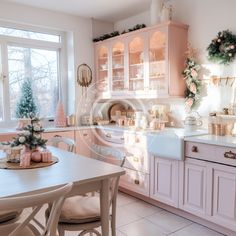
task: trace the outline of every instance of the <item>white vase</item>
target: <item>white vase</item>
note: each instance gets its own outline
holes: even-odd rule
[[[171,13],[172,9],[171,11],[171,6],[167,6],[164,4],[162,9],[161,12],[161,16],[160,18],[161,22],[165,22],[171,20]]]

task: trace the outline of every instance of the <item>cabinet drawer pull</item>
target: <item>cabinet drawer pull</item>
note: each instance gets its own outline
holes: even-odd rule
[[[136,179],[135,181],[134,179],[134,183],[137,185],[141,184],[140,183],[140,181]]]
[[[198,147],[196,146],[192,146],[192,147],[191,151],[197,153],[198,151]]]
[[[235,153],[231,151],[227,152],[225,152],[224,155],[225,158],[236,160],[236,153]]]
[[[121,137],[120,140],[124,141],[124,137]]]
[[[54,137],[63,137],[60,135],[54,135]]]
[[[111,138],[111,134],[106,134],[104,135],[108,138]]]
[[[139,158],[137,157],[133,157],[133,159],[135,162],[139,162]]]
[[[85,137],[89,135],[87,133],[83,133],[84,138]]]

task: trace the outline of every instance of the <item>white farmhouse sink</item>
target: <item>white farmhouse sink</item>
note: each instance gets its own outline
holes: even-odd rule
[[[184,137],[188,136],[192,136],[206,133],[206,131],[198,130],[197,130],[193,132],[187,132],[183,129],[168,128],[164,130],[159,132],[149,132],[147,136],[148,150],[149,154],[155,155],[159,157],[174,159],[179,160],[183,160],[184,158]]]

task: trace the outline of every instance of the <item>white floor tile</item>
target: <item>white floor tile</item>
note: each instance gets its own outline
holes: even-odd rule
[[[145,217],[155,214],[155,213],[163,211],[163,209],[157,207],[147,203],[143,201],[139,201],[125,205],[125,209],[138,215],[138,216]]]
[[[207,228],[203,226],[199,225],[195,223],[192,224],[174,233],[170,234],[170,236],[223,236],[223,235]]]
[[[123,206],[137,201],[139,200],[135,198],[126,194],[120,192],[118,193],[117,202],[117,206]]]
[[[166,232],[161,228],[153,224],[149,221],[145,219],[141,219],[141,220],[135,222],[119,228],[120,231],[124,233],[128,236],[163,236],[167,235],[167,232]]]
[[[146,218],[147,219],[153,223],[159,226],[164,229],[170,233],[174,232],[187,226],[191,224],[192,224],[192,222],[186,219],[168,212],[166,211],[162,211]]]
[[[123,207],[118,207],[117,210],[116,223],[116,227],[119,227],[133,222],[138,220],[142,218],[143,217],[138,216],[138,215],[127,210],[126,211],[126,206],[121,206]]]

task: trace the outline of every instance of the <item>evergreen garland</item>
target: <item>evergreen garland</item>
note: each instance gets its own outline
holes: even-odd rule
[[[217,62],[221,64],[228,64],[234,60],[236,52],[236,35],[232,34],[232,32],[228,30],[224,30],[226,31],[218,32],[216,39],[215,37],[207,48],[209,60],[215,62]]]
[[[186,67],[182,73],[186,82],[186,86],[187,86],[185,93],[185,98],[186,98],[185,102],[187,110],[189,111],[193,109],[196,105],[200,98],[201,86],[201,82],[198,78],[198,73],[201,67],[196,62],[193,58],[189,57],[186,60]]]
[[[16,107],[16,111],[15,112],[16,118],[29,118],[29,114],[32,113],[35,115],[37,112],[37,106],[36,106],[33,94],[32,87],[32,83],[30,79],[28,78],[26,78],[23,83],[21,89],[21,95]]]
[[[44,130],[40,124],[40,122],[39,118],[35,117],[33,113],[30,113],[29,116],[30,120],[31,118],[31,123],[22,129],[24,130],[24,131],[18,134],[17,137],[13,138],[11,145],[13,147],[21,145],[23,145],[27,148],[31,150],[33,150],[37,148],[38,147],[46,148],[46,144],[47,140],[43,139],[42,139],[41,135]]]
[[[123,34],[134,31],[140,29],[144,28],[147,26],[144,24],[138,24],[132,28],[128,29],[128,31],[125,31],[125,30],[120,33],[119,31],[115,31],[109,34],[105,34],[97,38],[94,38],[93,41],[94,42],[102,41],[113,37],[118,36],[121,34]]]

